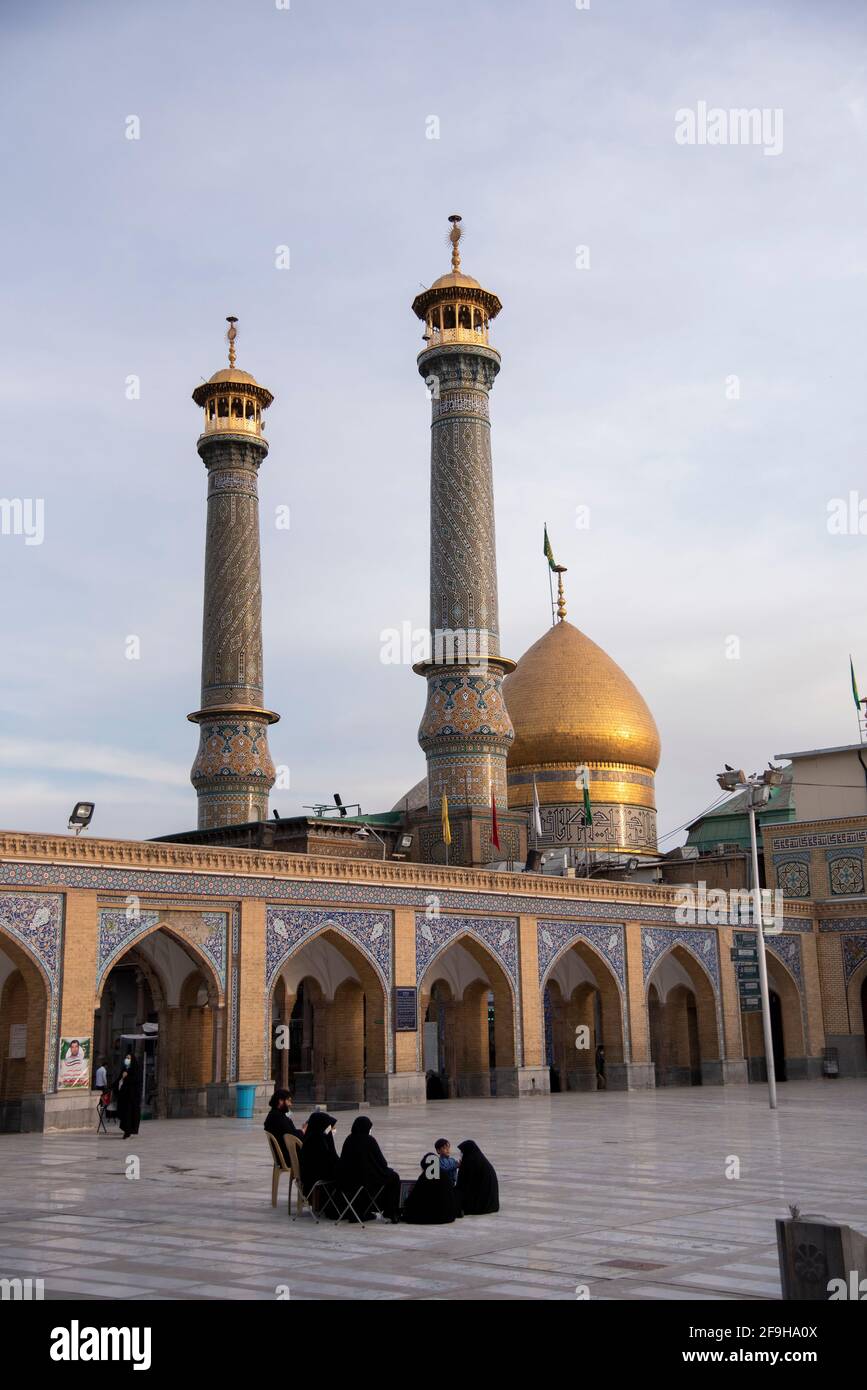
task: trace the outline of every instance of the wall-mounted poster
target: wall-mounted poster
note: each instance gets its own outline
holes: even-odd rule
[[[26,1024],[14,1024],[10,1026],[9,1037],[8,1060],[26,1058],[26,1050],[27,1028]]]
[[[62,1038],[60,1044],[60,1060],[58,1074],[58,1090],[78,1088],[90,1089],[91,1055],[91,1037],[81,1038]]]

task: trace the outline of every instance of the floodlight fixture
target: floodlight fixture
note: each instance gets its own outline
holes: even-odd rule
[[[76,803],[69,818],[68,825],[69,830],[75,829],[76,836],[90,825],[95,809],[95,803],[81,801]]]

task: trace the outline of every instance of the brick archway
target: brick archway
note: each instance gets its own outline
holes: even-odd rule
[[[551,1064],[558,1075],[561,1090],[593,1090],[601,1084],[597,1067],[597,1048],[603,1047],[605,1067],[618,1066],[626,1059],[626,1031],[623,999],[619,983],[607,961],[587,939],[579,937],[568,942],[551,960],[542,978],[542,1004],[551,1055]],[[574,984],[566,993],[557,977],[573,952],[593,978]]]
[[[125,1034],[142,1032],[144,1023],[156,1023],[157,1029],[151,1040],[138,1040],[134,1045],[139,1064],[145,1069],[145,1100],[155,1117],[190,1117],[209,1113],[208,1087],[223,1084],[226,1072],[225,994],[212,962],[186,935],[163,921],[154,922],[139,932],[111,962],[99,977],[95,999],[94,1032],[97,1058],[104,1059],[112,1078],[120,1067],[119,1039]],[[180,954],[153,958],[145,945],[162,935]]]
[[[510,979],[494,954],[469,932],[461,932],[450,938],[430,960],[419,983],[419,1017],[429,1023],[436,1023],[438,1028],[438,1051],[445,1067],[439,1081],[445,1094],[458,1097],[516,1093],[516,1007],[516,998]],[[433,1013],[431,995],[435,984],[447,984],[450,998],[441,998]],[[473,962],[466,971],[463,957],[450,954],[461,947]],[[449,966],[458,961],[462,963],[460,984]],[[419,1067],[423,1069],[424,1057],[420,1050]],[[419,1048],[423,1048],[423,1037],[420,1033]]]
[[[651,1056],[658,1086],[702,1084],[706,1076],[714,1080],[722,1056],[716,995],[710,975],[698,957],[684,943],[674,943],[657,959],[647,980],[646,1001]],[[671,981],[666,990],[662,985],[667,960],[675,961],[689,982],[678,979]]]
[[[37,958],[12,936],[0,929],[0,950],[7,956],[13,967],[0,990],[0,1129],[7,1128],[6,1119],[15,1128],[14,1117],[3,1114],[7,1105],[16,1109],[25,1095],[45,1092],[50,1086],[51,1060],[50,1051],[51,983]]]
[[[390,1067],[389,1000],[382,978],[368,956],[338,926],[327,924],[290,948],[276,966],[266,1000],[266,1072],[276,1084],[288,1084],[295,1090],[298,1103],[349,1103],[366,1100],[379,1093],[379,1078],[384,1077]],[[308,948],[319,942],[324,942],[335,949],[351,967],[355,979],[342,979],[330,996],[315,972],[296,981],[296,989],[291,989],[283,972]],[[306,990],[306,1020],[299,1020],[310,1033],[310,1066],[295,1074],[291,1059],[277,1055],[294,1047],[292,1028],[301,983],[305,985],[312,979],[315,988]],[[287,1046],[281,1049],[274,1044],[275,1026],[286,1030],[284,1037]]]
[[[782,1058],[777,1058],[778,1080],[796,1079],[802,1068],[806,1070],[806,1044],[801,993],[795,978],[783,960],[767,947],[765,955],[769,976],[769,992],[777,996],[778,1004],[772,999],[772,1029],[778,1041],[774,1045],[775,1054],[781,1041]],[[766,1078],[764,1033],[761,1011],[755,1011],[744,1016],[745,1022],[746,1049],[751,1080],[762,1080]]]

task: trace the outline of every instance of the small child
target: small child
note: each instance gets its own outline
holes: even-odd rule
[[[458,1166],[457,1160],[450,1155],[450,1142],[444,1138],[440,1138],[436,1142],[434,1147],[439,1157],[440,1171],[445,1176],[455,1185],[457,1180]]]

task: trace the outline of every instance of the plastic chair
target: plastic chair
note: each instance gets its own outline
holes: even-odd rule
[[[296,1213],[291,1218],[294,1222],[307,1206],[317,1225],[320,1219],[312,1199],[316,1192],[326,1199],[321,1210],[326,1211],[331,1204],[338,1210],[335,1195],[337,1190],[333,1183],[322,1180],[317,1181],[311,1188],[309,1192],[305,1193],[301,1177],[299,1156],[302,1145],[298,1139],[289,1135],[283,1136],[283,1142],[288,1150],[290,1163],[286,1163],[281,1144],[266,1130],[275,1158],[275,1170],[272,1182],[272,1205],[276,1205],[276,1196],[281,1172],[289,1172],[290,1181],[288,1211],[291,1216],[292,1187],[293,1181],[296,1189]]]
[[[264,1131],[273,1159],[271,1201],[272,1207],[276,1207],[278,1198],[280,1178],[287,1173],[289,1177],[288,1202],[288,1210],[291,1211],[293,1181],[295,1181],[295,1174],[292,1167],[288,1164],[280,1141],[268,1131]],[[287,1142],[297,1143],[292,1136],[286,1136]]]

